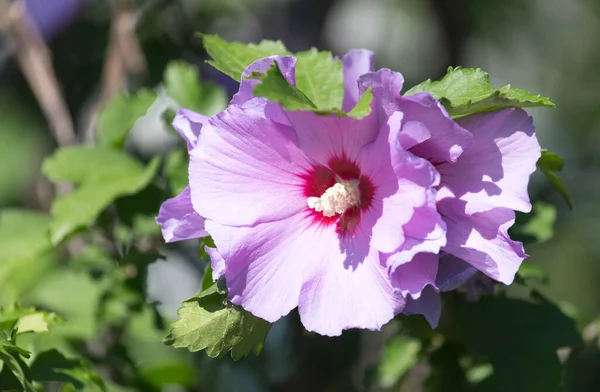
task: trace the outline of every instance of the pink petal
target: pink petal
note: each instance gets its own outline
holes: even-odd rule
[[[192,206],[190,195],[190,188],[186,187],[179,195],[164,202],[161,206],[156,221],[161,227],[162,233],[164,238],[167,243],[196,238],[204,237],[208,235],[204,227],[204,219],[195,212]]]
[[[196,211],[204,217],[225,225],[252,225],[286,218],[306,208],[306,199],[303,194],[302,189],[304,182],[302,176],[312,166],[295,142],[295,134],[291,128],[268,119],[256,112],[231,105],[228,109],[212,117],[209,122],[203,129],[199,144],[190,153],[190,185],[192,202]]]
[[[359,166],[372,182],[375,189],[373,200],[368,210],[364,211],[361,218],[361,225],[370,227],[371,244],[379,251],[389,253],[398,250],[406,241],[407,234],[417,241],[443,238],[442,220],[437,212],[435,202],[435,191],[431,188],[437,185],[440,177],[434,167],[428,162],[400,148],[398,137],[403,113],[395,112],[382,128],[376,141],[364,147],[360,156]],[[435,251],[445,243],[440,243]]]
[[[226,266],[225,264],[225,260],[217,250],[216,248],[212,248],[207,246],[204,247],[206,253],[208,254],[211,260],[212,276],[213,281],[217,281],[224,275]]]
[[[398,110],[397,105],[397,100],[401,97],[400,93],[404,82],[403,76],[399,72],[394,72],[388,69],[381,69],[376,72],[366,73],[359,78],[359,86],[361,94],[371,86],[374,97],[372,106],[376,113],[379,124],[384,124],[391,115]]]
[[[441,299],[439,294],[433,286],[427,286],[423,291],[421,296],[417,299],[413,299],[408,296],[406,306],[402,312],[407,315],[416,314],[422,314],[433,328],[437,328],[441,312]]]
[[[311,225],[311,220],[300,214],[282,220],[264,223],[251,227],[235,227],[222,225],[210,220],[206,222],[207,229],[213,239],[218,250],[218,255],[214,255],[213,262],[220,269],[219,256],[224,260],[224,275],[226,279],[229,300],[261,318],[273,322],[285,315],[298,305],[298,301],[303,281],[303,271],[313,263],[329,261],[324,259],[323,247],[327,246],[335,248],[338,242],[324,243],[320,235],[320,226]]]
[[[342,110],[346,111],[350,111],[357,103],[360,97],[358,82],[360,76],[366,73],[373,71],[373,54],[371,51],[362,49],[353,49],[346,54],[342,59],[344,78],[344,98]]]
[[[488,211],[469,214],[465,211],[466,202],[458,199],[447,198],[438,202],[439,210],[447,224],[447,244],[444,251],[464,260],[492,278],[505,284],[511,284],[518,269],[523,259],[527,257],[520,242],[512,241],[507,232],[514,222],[515,214],[512,210],[504,208],[495,208]]]
[[[426,159],[433,163],[450,162],[456,161],[466,148],[472,145],[472,137],[469,132],[450,119],[444,107],[428,93],[419,93],[414,95],[397,99],[397,110],[405,111],[405,120],[408,122],[419,122],[429,130],[431,137],[427,140],[413,147],[410,151],[416,155]]]
[[[385,267],[380,264],[377,252],[369,248],[367,235],[360,233],[356,236],[356,240],[343,243],[343,251],[335,245],[337,237],[333,230],[323,230],[318,241],[313,243],[312,247],[319,247],[319,262],[314,264],[312,270],[308,272],[300,294],[299,311],[302,322],[306,329],[326,336],[339,336],[345,329],[356,328],[378,330],[402,310],[405,301],[402,295],[394,292]],[[302,259],[307,260],[309,255]]]
[[[189,151],[195,147],[202,128],[208,121],[208,117],[186,109],[180,109],[177,114],[172,124],[175,129],[186,142]]]
[[[398,111],[403,112],[408,142],[403,143],[408,149],[408,144],[412,144],[411,152],[418,156],[429,160],[433,163],[450,162],[456,161],[463,151],[472,144],[472,137],[470,133],[451,120],[443,106],[428,93],[419,93],[411,96],[403,97],[400,93],[403,83],[402,75],[385,68],[381,70],[363,75],[360,79],[360,88],[363,92],[369,87],[373,87],[374,101],[379,123],[383,124],[392,114]]]
[[[478,270],[470,264],[450,254],[442,252],[439,259],[438,271],[435,284],[439,289],[441,291],[450,291],[455,289],[463,284],[471,278]]]
[[[363,146],[375,140],[378,134],[378,127],[373,116],[359,120],[348,117],[340,118],[335,115],[323,116],[311,112],[299,111],[286,111],[287,116],[297,135],[298,145],[306,155],[319,164],[327,166],[330,158],[344,156],[351,161],[356,161]]]
[[[411,295],[413,299],[418,299],[426,286],[435,284],[436,277],[438,269],[438,254],[428,253],[418,253],[412,260],[397,267],[391,275],[392,283],[393,287],[401,292],[404,296]]]
[[[442,165],[437,168],[442,175],[443,195],[451,194],[467,202],[467,212],[471,213],[488,210],[498,206],[529,213],[531,206],[527,190],[530,175],[535,171],[537,161],[541,154],[539,144],[535,135],[532,120],[522,109],[506,109],[495,112],[468,116],[457,120],[461,125],[473,133],[474,143],[460,158],[456,163]]]

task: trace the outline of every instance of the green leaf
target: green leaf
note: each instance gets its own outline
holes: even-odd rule
[[[359,119],[369,115],[371,111],[370,105],[373,98],[371,87],[363,94],[353,109],[347,113],[340,109],[330,108],[320,108],[314,103],[298,88],[289,83],[282,74],[277,63],[274,61],[272,65],[266,73],[258,72],[253,72],[249,79],[256,79],[262,82],[254,86],[253,93],[255,96],[268,98],[270,101],[280,103],[283,108],[289,110],[298,110],[311,111],[323,116],[335,114],[339,117],[345,117],[347,116]]]
[[[172,98],[182,107],[201,113],[208,116],[212,116],[226,107],[228,102],[226,92],[221,88],[212,84],[205,83],[201,84],[200,82],[198,69],[194,66],[183,61],[173,61],[168,64],[164,76],[164,82],[167,93]]]
[[[120,149],[122,148],[129,133],[137,119],[144,115],[155,101],[157,97],[155,92],[147,90],[142,90],[133,95],[125,94],[120,94],[113,98],[104,109],[102,109],[99,115],[97,132],[98,142],[100,146]]]
[[[354,118],[359,119],[363,118],[367,116],[371,113],[371,103],[373,99],[372,87],[369,87],[361,96],[358,101],[354,107],[351,111],[347,113],[348,116]]]
[[[478,303],[456,303],[453,327],[466,344],[469,353],[475,357],[488,358],[493,367],[493,374],[482,382],[480,390],[488,392],[503,391],[525,392],[536,391],[551,391],[557,388],[561,380],[562,367],[556,352],[560,347],[577,346],[583,344],[574,320],[563,314],[558,307],[534,292],[530,301],[496,296],[483,296]]]
[[[262,82],[256,85],[253,90],[254,95],[260,97],[264,97],[274,102],[279,102],[284,109],[291,110],[314,110],[318,108],[303,92],[289,83],[282,74],[276,61],[273,63],[269,70],[264,74],[255,71],[250,78],[260,79]]]
[[[537,168],[541,170],[559,193],[572,211],[573,207],[574,207],[572,198],[568,190],[563,183],[561,178],[555,173],[562,171],[564,159],[556,154],[542,149],[542,154],[537,163]]]
[[[85,390],[104,391],[105,387],[101,379],[93,370],[90,365],[78,358],[68,358],[54,348],[50,350],[38,354],[31,365],[31,373],[33,381],[42,382],[58,382],[67,383],[79,390]]]
[[[54,181],[66,180],[81,184],[79,188],[54,200],[52,207],[53,220],[51,226],[51,243],[58,244],[77,229],[91,225],[100,213],[114,200],[119,197],[134,194],[145,188],[154,178],[160,162],[158,157],[154,158],[145,169],[139,162],[123,153],[104,148],[72,147],[64,149],[60,149],[44,163],[42,170],[48,177]]]
[[[75,146],[58,149],[53,155],[49,157],[43,162],[42,169],[43,174],[54,182],[68,181],[77,184],[90,181],[91,179],[99,177],[116,177],[122,172],[128,173],[138,171],[141,169],[140,163],[132,157],[121,152],[106,148]]]
[[[127,322],[124,343],[131,358],[135,363],[139,374],[145,382],[151,385],[157,390],[161,390],[175,384],[184,387],[193,387],[197,377],[197,372],[190,363],[188,354],[179,350],[175,350],[163,344],[164,330],[157,328],[157,320],[160,316],[149,306],[145,306],[142,310],[129,318]]]
[[[178,149],[171,152],[167,157],[165,162],[164,171],[168,181],[173,196],[179,194],[188,184],[188,155],[186,151],[182,149]]]
[[[527,223],[520,228],[519,232],[528,235],[534,236],[537,240],[537,242],[545,242],[552,238],[554,234],[554,225],[556,221],[556,206],[539,201],[534,203],[531,214],[531,216]]]
[[[99,281],[94,280],[86,273],[78,273],[67,267],[55,271],[36,286],[30,295],[32,303],[37,306],[52,310],[61,316],[66,321],[52,328],[51,335],[59,335],[80,340],[91,340],[96,338],[100,326],[97,319],[99,302],[107,287],[114,287],[116,282],[107,278]]]
[[[27,366],[19,356],[3,347],[1,337],[0,338],[0,363],[4,363],[2,370],[0,373],[0,386],[3,390],[12,391],[19,387],[23,392],[37,392],[36,388],[33,386],[29,370]]]
[[[62,321],[55,313],[40,311],[20,317],[16,325],[17,330],[18,328],[18,333],[35,332],[37,333],[42,332],[48,332],[50,326],[59,324]]]
[[[238,42],[228,42],[215,35],[202,35],[204,46],[207,52],[213,60],[207,62],[215,68],[231,77],[240,83],[243,71],[255,60],[273,55],[289,55],[289,53],[281,41],[272,41],[264,40],[257,44],[246,44]]]
[[[307,51],[296,53],[297,62],[296,67],[296,86],[301,91],[320,109],[341,109],[343,101],[344,91],[344,87],[343,74],[341,60],[334,60],[331,53],[326,51],[321,51],[314,48]]]
[[[203,273],[202,280],[201,288],[203,291],[209,289],[215,282],[213,281],[212,274],[213,272],[210,261],[206,266]]]
[[[42,254],[48,252],[51,248],[51,244],[48,238],[48,232],[50,225],[50,217],[44,214],[33,211],[9,208],[4,208],[0,213],[0,287],[4,284],[5,277],[9,275],[15,266],[26,261],[33,260]]]
[[[29,351],[22,348],[16,345],[13,339],[4,331],[0,329],[0,350],[4,350],[5,353],[9,354],[13,354],[17,356],[22,356],[29,359],[31,353]]]
[[[406,336],[399,335],[394,337],[384,346],[383,357],[378,367],[378,376],[380,386],[384,388],[390,388],[397,384],[402,377],[417,361],[419,352],[422,344],[416,339]]]
[[[224,356],[227,352],[231,351],[231,356],[234,360],[238,360],[250,353],[254,347],[263,343],[270,328],[271,324],[238,307],[226,303],[224,293],[219,290],[216,283],[211,288],[184,302],[178,312],[179,320],[174,323],[169,334],[164,342],[175,347],[183,347],[193,352],[205,349],[208,356],[215,358]]]
[[[541,267],[537,265],[530,262],[524,261],[521,265],[518,270],[517,275],[520,279],[527,280],[534,280],[538,281],[542,283],[548,283],[549,279],[549,275],[547,271]]]
[[[406,92],[405,95],[412,95],[419,92],[428,92],[435,98],[441,101],[453,118],[457,118],[471,114],[498,110],[503,108],[550,107],[556,107],[548,98],[506,85],[498,88],[492,88],[489,81],[489,75],[480,69],[456,67],[456,68],[449,67],[446,75],[439,81],[426,80]]]

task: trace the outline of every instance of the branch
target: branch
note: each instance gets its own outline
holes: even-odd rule
[[[12,50],[28,83],[43,111],[58,145],[63,146],[74,144],[76,140],[76,135],[70,114],[60,91],[60,87],[53,69],[50,52],[44,42],[39,32],[28,16],[23,0],[12,2],[8,0],[0,0],[0,30],[5,32]]]
[[[146,61],[135,32],[138,18],[135,11],[135,3],[130,0],[115,0],[115,4],[107,52],[104,64],[99,98],[92,108],[86,124],[84,138],[87,143],[93,143],[95,139],[95,134],[99,112],[123,87],[128,73],[137,74],[146,71]]]

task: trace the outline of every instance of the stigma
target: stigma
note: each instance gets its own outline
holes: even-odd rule
[[[325,217],[331,217],[337,214],[342,214],[349,208],[359,206],[360,202],[360,192],[358,188],[359,182],[358,180],[353,180],[349,181],[340,181],[329,188],[319,197],[308,197],[307,202],[308,207],[318,212],[322,212]]]

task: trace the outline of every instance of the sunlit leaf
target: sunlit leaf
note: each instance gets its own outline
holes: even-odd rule
[[[186,348],[191,351],[206,350],[207,355],[215,358],[224,356],[227,352],[231,352],[231,356],[234,360],[238,360],[250,353],[254,347],[262,343],[272,325],[266,321],[254,316],[241,308],[226,303],[224,293],[219,291],[216,283],[211,288],[184,302],[178,312],[179,320],[174,323],[170,332],[164,341],[169,345]]]
[[[476,113],[493,111],[508,107],[515,108],[540,107],[556,107],[548,98],[506,85],[498,88],[491,87],[488,74],[480,69],[458,67],[454,68],[450,67],[444,77],[438,81],[427,80],[407,91],[404,95],[412,95],[419,92],[428,92],[445,106],[449,114],[454,118]]]

